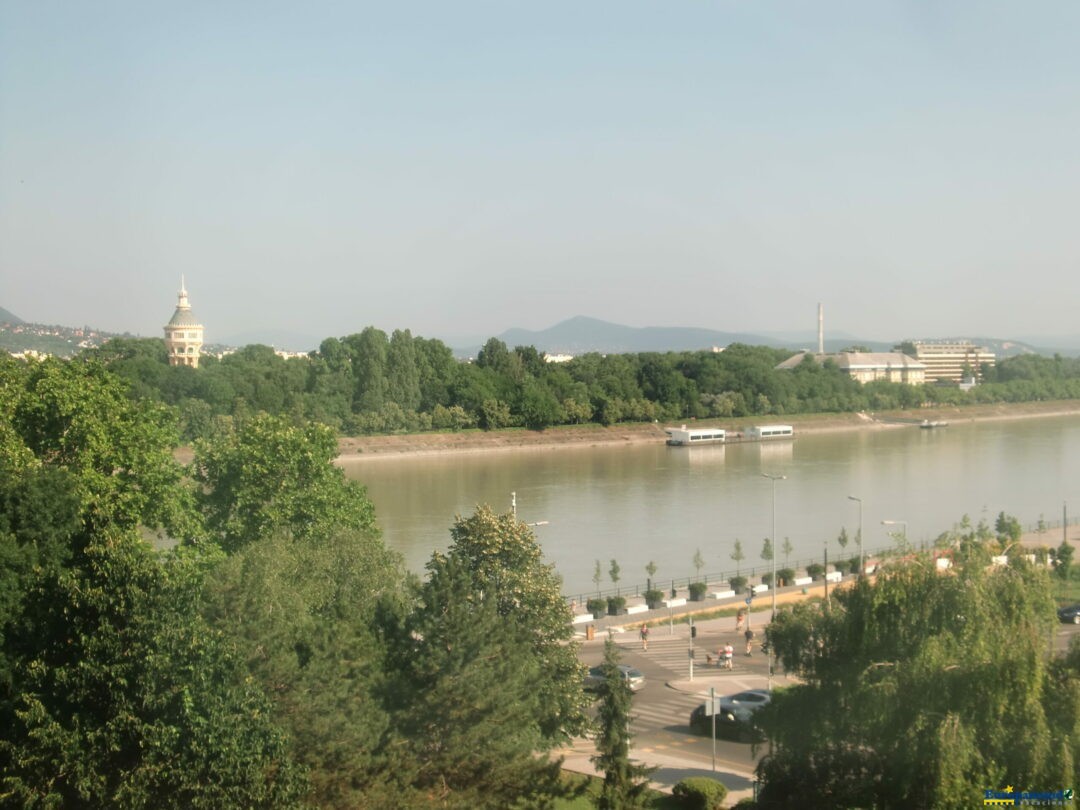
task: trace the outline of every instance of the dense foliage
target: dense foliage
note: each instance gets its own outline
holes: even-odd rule
[[[509,348],[496,338],[489,339],[473,362],[458,362],[444,344],[399,330],[389,336],[371,326],[352,336],[327,339],[310,357],[283,359],[266,346],[249,346],[219,360],[206,356],[198,369],[167,366],[163,340],[119,338],[82,356],[102,361],[130,382],[137,397],[152,397],[180,409],[185,437],[210,436],[224,422],[258,410],[296,420],[315,420],[347,435],[520,426],[540,429],[554,425],[710,418],[719,419],[807,413],[899,409],[928,404],[964,404],[1080,398],[1080,359],[1029,355],[1002,359],[996,367],[983,369],[984,383],[967,392],[954,387],[877,382],[861,386],[829,359],[820,364],[810,356],[791,371],[777,371],[776,365],[791,355],[789,351],[734,343],[722,352],[680,352],[609,355],[585,354],[565,363],[547,363],[533,347]]]
[[[773,748],[759,766],[762,807],[971,807],[986,790],[1015,785],[1027,790],[1054,790],[1074,784],[1078,776],[1077,651],[1066,661],[1049,661],[1046,651],[1055,626],[1047,574],[1017,555],[1008,566],[990,567],[990,557],[1002,549],[989,531],[965,527],[941,539],[954,566],[942,571],[930,557],[917,555],[889,567],[873,582],[865,579],[837,592],[830,605],[805,603],[780,612],[767,634],[784,668],[803,682],[780,692],[759,717]]]
[[[0,361],[0,806],[65,807],[545,807],[565,789],[545,752],[586,726],[579,668],[557,575],[543,560],[527,526],[485,508],[455,523],[448,555],[432,558],[427,582],[419,584],[383,546],[367,494],[333,466],[334,438],[326,425],[299,426],[280,416],[247,414],[215,425],[187,468],[173,457],[178,435],[172,410],[153,400],[131,397],[124,383],[99,363]]]

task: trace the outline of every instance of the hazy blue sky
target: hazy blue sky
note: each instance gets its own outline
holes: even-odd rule
[[[817,301],[825,303],[827,328],[882,340],[967,334],[1003,337],[1075,333],[1080,274],[1080,2],[873,2],[670,2],[181,2],[0,1],[0,305],[27,319],[157,335],[172,313],[181,272],[210,341],[265,326],[322,336],[348,334],[370,324],[428,335],[492,335],[512,326],[543,328],[579,313],[630,325],[687,325],[735,331],[814,329]]]

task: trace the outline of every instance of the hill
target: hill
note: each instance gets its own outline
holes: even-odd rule
[[[0,324],[6,324],[19,325],[25,323],[22,319],[0,306]]]

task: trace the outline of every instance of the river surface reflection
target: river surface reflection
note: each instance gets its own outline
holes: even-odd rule
[[[547,557],[563,576],[567,594],[590,591],[595,559],[601,560],[606,589],[611,558],[619,560],[622,585],[644,581],[646,563],[656,560],[659,580],[692,575],[695,551],[700,549],[706,564],[703,574],[733,570],[732,548],[739,537],[747,558],[741,568],[764,567],[760,555],[763,539],[772,533],[772,483],[761,474],[788,476],[776,484],[776,534],[792,543],[791,560],[822,555],[825,540],[830,539],[830,558],[839,552],[835,539],[843,526],[853,538],[859,525],[859,505],[847,496],[861,497],[866,549],[881,548],[891,543],[882,520],[906,521],[911,542],[930,541],[965,515],[992,523],[1000,510],[1017,516],[1025,526],[1061,520],[1063,501],[1080,511],[1080,416],[958,424],[932,431],[906,427],[800,436],[792,441],[679,448],[657,444],[555,449],[354,460],[343,463],[347,476],[366,484],[387,544],[401,553],[411,569],[420,572],[432,551],[446,548],[454,514],[470,514],[478,503],[508,512],[512,490],[517,493],[518,517],[527,522],[549,521],[534,529]],[[845,556],[856,551],[852,541]]]

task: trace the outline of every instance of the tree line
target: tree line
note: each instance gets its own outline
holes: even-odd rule
[[[915,386],[881,381],[861,385],[830,360],[820,363],[808,356],[795,370],[777,371],[775,366],[792,355],[791,351],[735,343],[722,352],[676,352],[578,356],[566,363],[547,363],[535,347],[510,347],[494,337],[486,342],[473,362],[458,362],[445,344],[397,329],[391,335],[370,326],[358,334],[324,340],[318,350],[305,357],[283,359],[267,346],[251,345],[224,357],[202,357],[199,369],[169,366],[162,339],[117,338],[79,357],[101,362],[130,383],[133,396],[157,400],[179,409],[184,439],[209,436],[221,423],[262,411],[296,421],[316,421],[346,435],[518,427],[538,429],[559,425],[736,418],[911,408],[926,404],[947,405],[1080,398],[1080,359],[1029,355],[1002,359],[996,366],[983,368],[983,383],[969,391],[929,384]]]

